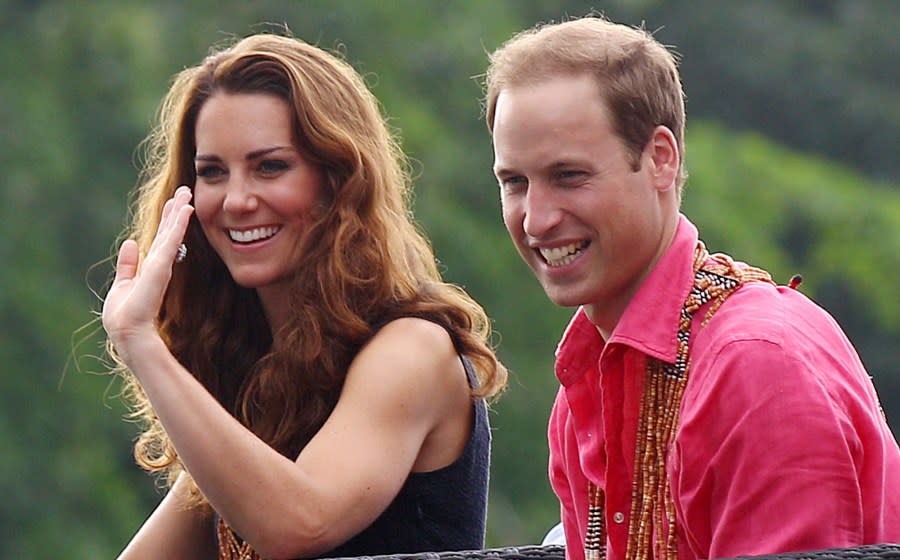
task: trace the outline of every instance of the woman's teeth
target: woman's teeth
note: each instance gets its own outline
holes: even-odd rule
[[[269,226],[267,227],[261,227],[248,230],[239,230],[229,229],[228,232],[231,239],[236,242],[243,243],[248,243],[266,239],[272,237],[279,231],[280,227],[274,226]]]

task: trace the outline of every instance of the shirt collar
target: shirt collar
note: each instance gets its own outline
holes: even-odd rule
[[[611,335],[609,342],[627,345],[641,352],[670,363],[674,362],[677,349],[677,334],[681,310],[693,284],[693,257],[698,238],[698,230],[684,215],[680,215],[678,227],[672,243],[654,267],[630,302]],[[579,308],[573,316],[562,337],[556,351],[556,374],[562,385],[567,385],[584,374],[587,368],[596,366],[604,346],[604,340],[583,309]]]
[[[672,243],[646,278],[626,308],[611,335],[609,342],[628,345],[645,354],[670,363],[675,361],[677,349],[677,335],[682,307],[693,285],[694,277],[693,265],[694,253],[698,239],[698,230],[684,215],[680,215],[678,228]]]
[[[580,307],[572,318],[565,331],[556,350],[555,374],[562,384],[567,386],[579,378],[591,367],[595,368],[604,345],[602,337],[594,324],[589,320],[584,309]]]

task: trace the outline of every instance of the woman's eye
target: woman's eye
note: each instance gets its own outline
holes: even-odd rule
[[[281,172],[288,168],[288,164],[286,162],[279,160],[263,160],[259,165],[259,171],[264,174],[276,174]]]
[[[206,180],[211,180],[219,177],[225,174],[225,170],[217,166],[212,165],[208,166],[204,166],[196,168],[196,174],[198,178],[202,178]]]

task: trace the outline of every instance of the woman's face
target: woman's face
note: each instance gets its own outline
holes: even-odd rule
[[[300,241],[307,227],[314,209],[323,200],[324,175],[320,167],[311,163],[295,146],[291,127],[292,115],[288,102],[279,97],[263,93],[231,94],[219,92],[208,99],[199,112],[196,125],[196,182],[193,194],[196,216],[208,241],[223,261],[236,283],[244,287],[257,289],[266,304],[266,297],[286,298],[287,279],[303,264]],[[285,299],[275,300],[275,305],[287,304]]]

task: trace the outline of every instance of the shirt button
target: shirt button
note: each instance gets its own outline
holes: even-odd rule
[[[621,512],[615,512],[613,519],[615,523],[620,524],[624,522],[625,518],[624,514]]]

